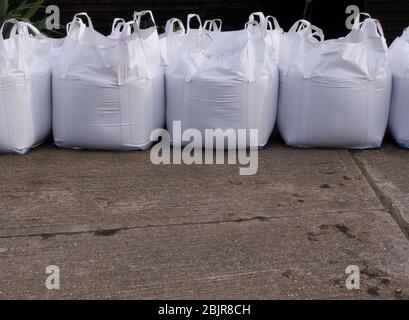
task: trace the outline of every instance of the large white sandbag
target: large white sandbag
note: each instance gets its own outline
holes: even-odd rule
[[[387,126],[391,85],[391,76],[388,64],[387,47],[379,21],[369,18],[361,23],[358,16],[352,31],[347,37],[334,40],[324,41],[322,31],[305,21],[297,22],[291,30],[282,38],[282,51],[280,57],[280,87],[278,121],[279,129],[287,145],[298,147],[321,147],[363,149],[368,148],[377,148],[381,146]]]
[[[173,122],[181,122],[183,132],[189,129],[196,129],[201,131],[202,137],[206,137],[206,130],[219,130],[215,136],[227,134],[233,138],[239,136],[239,130],[247,130],[247,144],[239,147],[255,147],[254,142],[251,146],[249,134],[251,129],[258,130],[258,137],[257,146],[262,147],[267,144],[273,130],[276,118],[278,89],[278,72],[277,63],[279,51],[278,37],[274,37],[273,33],[281,33],[281,29],[269,30],[271,26],[262,13],[257,13],[260,17],[260,23],[254,21],[255,14],[251,15],[250,21],[243,30],[230,32],[222,32],[218,30],[209,32],[201,28],[192,35],[188,32],[172,34],[173,27],[168,28],[167,32],[169,56],[171,62],[166,71],[167,127],[173,137]],[[214,146],[212,141],[206,140],[204,146],[210,148]],[[182,141],[185,145],[191,141]]]
[[[148,13],[154,22],[151,11],[145,11],[135,15],[135,20],[131,23],[125,23],[110,36],[106,37],[94,30],[91,20],[86,13],[76,15],[68,30],[68,35],[58,59],[53,68],[53,129],[55,142],[59,147],[112,150],[142,150],[148,148],[151,144],[150,136],[153,131],[164,127],[165,112],[164,75],[161,62],[159,38],[156,27],[140,29],[140,17]],[[80,16],[85,16],[88,21],[88,27],[81,21]]]
[[[40,144],[48,137],[51,127],[51,69],[50,65],[54,49],[55,42],[45,37],[31,24],[12,19],[5,22],[0,31],[0,153],[11,153],[24,154],[32,148]],[[3,28],[6,23],[13,24],[9,40],[3,38]]]
[[[389,123],[389,128],[396,142],[404,148],[409,148],[409,66],[409,30],[406,28],[401,37],[398,37],[391,46],[389,50],[391,71],[393,75],[393,83],[392,90],[391,107]]]

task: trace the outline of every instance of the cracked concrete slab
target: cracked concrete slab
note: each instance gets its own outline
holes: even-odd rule
[[[226,299],[311,298],[364,298],[409,299],[409,243],[403,225],[389,205],[404,213],[407,207],[404,198],[392,198],[379,182],[392,183],[404,194],[409,185],[396,171],[406,167],[402,153],[391,145],[380,151],[354,152],[339,150],[298,150],[284,147],[275,139],[269,148],[261,152],[258,176],[241,177],[237,166],[152,166],[148,153],[115,153],[60,150],[46,145],[23,157],[0,157],[0,247],[7,249],[0,253],[0,298],[148,298],[222,298]],[[45,267],[51,264],[59,265],[62,277],[62,289],[58,292],[46,290],[44,283],[46,278]],[[362,272],[362,290],[350,291],[345,288],[347,265],[358,265]],[[386,165],[390,158],[394,159],[394,166]],[[380,177],[382,170],[394,172]],[[390,181],[396,172],[396,180]]]

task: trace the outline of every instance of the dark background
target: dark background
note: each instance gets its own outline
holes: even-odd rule
[[[137,1],[133,0],[46,0],[46,5],[53,4],[60,6],[63,26],[70,21],[75,13],[85,11],[90,14],[97,29],[101,32],[107,34],[110,30],[113,18],[120,17],[131,19],[133,11],[153,10],[158,26],[162,29],[168,19],[172,17],[180,18],[185,22],[187,13],[199,13],[204,20],[218,18],[223,20],[224,30],[232,30],[242,28],[251,12],[260,11],[277,17],[282,27],[286,30],[297,20],[303,17],[306,0],[257,0],[253,1],[235,0],[143,0]],[[345,21],[348,15],[344,12],[347,6],[353,4],[358,5],[362,11],[370,13],[381,21],[387,38],[391,41],[402,32],[405,27],[409,25],[409,0],[312,0],[312,6],[306,15],[312,23],[323,29],[327,39],[343,36],[348,32],[345,27]],[[11,1],[11,3],[19,3],[22,1]]]

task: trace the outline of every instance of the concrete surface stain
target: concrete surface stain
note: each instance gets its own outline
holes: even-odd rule
[[[322,189],[329,189],[332,187],[328,184],[324,184],[319,187]]]
[[[356,239],[356,236],[351,233],[349,227],[343,224],[338,224],[334,226],[334,227],[343,234],[350,239]]]
[[[292,270],[288,270],[286,271],[282,274],[285,278],[290,279],[292,278],[293,271]]]
[[[95,231],[94,234],[96,236],[100,236],[105,237],[112,236],[119,232],[119,230],[98,230],[100,231]]]
[[[307,237],[309,241],[314,242],[319,242],[318,237],[317,239],[317,234],[311,233],[313,232],[309,232],[308,234],[307,232]]]
[[[379,296],[379,290],[381,290],[377,287],[371,287],[367,289],[367,293],[370,295],[375,296]]]
[[[349,227],[343,224],[337,224],[335,225],[321,225],[318,227],[322,230],[326,230],[333,229],[337,230],[350,239],[357,239],[357,237],[350,231]]]
[[[52,238],[56,236],[56,234],[41,234],[43,235],[39,235],[41,236],[43,240],[47,240]]]
[[[361,272],[361,274],[368,276],[369,278],[376,279],[384,278],[388,276],[385,272],[375,267],[370,266],[366,266]]]

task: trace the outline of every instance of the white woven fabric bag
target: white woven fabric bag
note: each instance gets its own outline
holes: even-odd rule
[[[156,26],[146,29],[140,29],[140,20],[142,16],[149,15],[154,23],[152,11],[136,12],[134,21],[120,24],[118,29],[114,23],[113,33],[107,38],[94,29],[90,17],[85,13],[77,14],[68,28],[68,36],[53,69],[53,127],[55,142],[59,147],[112,150],[139,150],[148,148],[151,144],[150,138],[152,131],[164,127],[165,108],[164,77],[161,61],[159,37]],[[88,26],[82,21],[82,17],[86,18]]]

